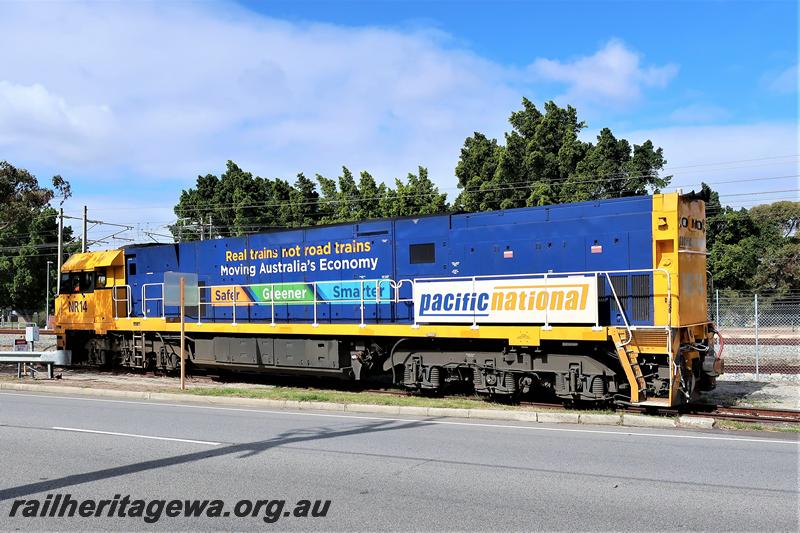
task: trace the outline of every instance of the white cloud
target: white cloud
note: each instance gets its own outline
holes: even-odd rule
[[[681,107],[673,111],[670,115],[671,120],[682,123],[708,123],[723,120],[728,118],[731,114],[724,108],[713,104],[703,103],[697,103]]]
[[[496,136],[507,130],[507,117],[525,95],[536,99],[529,74],[490,61],[455,45],[446,34],[428,30],[403,31],[383,28],[294,23],[268,18],[229,4],[185,3],[69,3],[5,3],[0,21],[0,49],[20,51],[5,55],[0,79],[0,146],[6,158],[57,170],[79,183],[81,176],[111,180],[117,176],[176,181],[176,187],[191,184],[197,173],[219,172],[228,158],[261,175],[290,177],[296,172],[336,174],[343,163],[355,170],[368,169],[380,179],[390,179],[424,164],[439,183],[450,185],[462,141],[475,130]],[[566,64],[550,59],[535,60],[533,70],[570,85],[569,97],[620,101],[640,97],[644,87],[663,86],[674,73],[675,66],[641,66],[639,56],[615,40],[593,55]]]
[[[565,86],[560,102],[577,105],[583,117],[610,106],[622,109],[614,118],[624,121],[627,105],[642,100],[645,90],[664,87],[678,72],[675,64],[649,65],[632,48],[614,39],[592,54],[567,61],[551,58],[536,59],[523,71],[500,65],[460,47],[442,33],[285,22],[258,15],[232,5],[200,3],[19,3],[3,3],[0,21],[0,49],[5,51],[0,79],[0,158],[72,179],[76,195],[68,209],[87,203],[98,218],[117,222],[167,221],[180,188],[192,185],[197,173],[220,172],[228,158],[260,175],[291,177],[298,171],[336,175],[343,163],[355,170],[367,169],[380,179],[392,179],[425,164],[436,181],[448,190],[456,184],[452,174],[464,138],[477,130],[496,137],[508,128],[506,119],[524,94],[540,102],[550,96],[533,90],[546,82]],[[677,185],[763,176],[797,175],[797,158],[697,166],[706,163],[797,154],[797,124],[765,123],[724,126],[679,126],[644,131],[614,132],[637,143],[649,138],[663,147]],[[724,110],[704,102],[676,110],[671,118],[679,122],[722,120]],[[769,190],[796,188],[796,177],[761,184],[720,185],[720,189],[750,191],[745,185]],[[777,76],[775,88],[796,85],[796,70]]]
[[[798,64],[794,64],[777,74],[769,75],[765,76],[765,80],[768,88],[772,91],[779,93],[794,93],[798,91]]]
[[[0,80],[0,145],[18,145],[27,146],[34,144],[44,147],[61,157],[76,158],[80,156],[82,145],[99,141],[108,133],[112,119],[109,107],[102,105],[71,105],[62,97],[50,92],[40,84],[22,85]]]
[[[724,195],[735,195],[722,198],[723,202],[735,205],[749,206],[759,202],[798,197],[799,169],[797,124],[785,122],[766,122],[754,124],[691,126],[681,126],[624,132],[619,134],[638,144],[650,138],[658,146],[663,147],[668,164],[664,174],[673,175],[672,185],[686,190],[699,189],[700,182],[704,181]]]
[[[39,164],[83,172],[87,161],[127,174],[192,181],[195,174],[219,170],[229,158],[261,174],[291,176],[297,171],[335,173],[342,164],[368,169],[386,180],[426,163],[434,176],[450,181],[461,143],[474,129],[500,134],[509,112],[519,105],[521,93],[510,88],[511,72],[467,51],[450,47],[440,34],[422,31],[409,33],[369,27],[358,28],[316,24],[292,24],[250,13],[234,6],[212,6],[207,4],[23,3],[4,5],[0,25],[0,49],[17,49],[16,43],[25,42],[24,54],[6,54],[1,78],[7,87],[28,89],[27,104],[19,98],[8,117],[0,113],[0,146],[6,154],[37,154]],[[48,136],[23,135],[19,125],[27,124]],[[58,138],[65,139],[62,149],[50,150]],[[31,103],[37,94],[45,104]]]
[[[532,74],[541,79],[564,83],[569,87],[562,99],[571,102],[600,102],[618,105],[634,103],[640,99],[643,87],[664,87],[677,73],[678,67],[673,64],[658,66],[641,66],[641,56],[628,48],[620,40],[611,40],[601,49],[592,55],[564,62],[550,59],[538,59],[530,65],[529,69]]]

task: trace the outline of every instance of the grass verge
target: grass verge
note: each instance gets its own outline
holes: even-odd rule
[[[743,422],[731,420],[718,420],[715,425],[716,428],[729,430],[750,431],[768,431],[773,432],[800,433],[800,424],[784,423],[763,423]]]
[[[203,396],[234,397],[280,400],[288,400],[306,402],[328,402],[348,404],[363,404],[450,408],[473,409],[525,409],[518,406],[508,405],[490,402],[479,399],[461,398],[429,398],[417,396],[407,396],[366,392],[349,392],[343,391],[310,389],[291,387],[274,387],[263,389],[237,388],[226,387],[197,387],[184,391],[188,394]]]

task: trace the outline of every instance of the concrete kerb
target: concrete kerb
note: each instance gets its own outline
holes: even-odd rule
[[[626,413],[622,415],[622,425],[635,427],[658,428],[674,428],[677,426],[677,422],[675,418],[662,417],[658,417],[636,414],[630,414]]]
[[[396,415],[507,421],[631,426],[635,427],[712,429],[715,423],[715,418],[682,416],[676,419],[635,414],[612,414],[541,411],[445,408],[431,407],[319,402],[193,395],[187,394],[72,387],[66,386],[0,382],[0,390],[50,393],[133,400],[174,401],[211,405],[251,407],[278,410],[313,410],[373,414]]]
[[[580,423],[598,425],[622,425],[622,414],[607,414],[585,413],[580,413]]]
[[[683,416],[683,415],[678,418],[678,425],[682,427],[698,429],[712,429],[715,423],[715,419],[710,417],[690,416]]]
[[[580,414],[572,412],[549,412],[537,412],[537,419],[539,423],[561,423],[580,424]]]

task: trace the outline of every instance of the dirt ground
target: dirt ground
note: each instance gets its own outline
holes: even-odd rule
[[[726,374],[717,378],[717,386],[715,390],[703,395],[703,400],[708,403],[713,403],[719,405],[762,408],[800,410],[800,375],[774,374],[761,374],[757,380],[754,374]]]
[[[47,374],[41,373],[35,380],[28,376],[23,378],[23,382],[41,384],[45,385],[50,384],[62,386],[73,386],[77,388],[97,388],[119,390],[160,392],[174,392],[179,386],[179,377],[170,375],[155,375],[151,373],[131,372],[122,370],[116,371],[105,371],[74,369],[58,369],[54,372],[56,379],[52,380],[45,379]],[[187,387],[220,388],[245,388],[274,387],[274,385],[242,380],[229,379],[221,380],[206,376],[194,376],[188,375],[186,379]],[[5,365],[0,364],[0,380],[16,379],[16,365],[9,364]]]
[[[728,374],[718,378],[716,390],[703,395],[701,402],[718,405],[800,410],[800,375],[761,375],[757,381],[753,374]],[[160,392],[175,392],[179,384],[178,377],[119,371],[108,371],[57,369],[56,375],[61,377],[51,381],[44,378],[46,374],[42,374],[34,381],[40,384],[64,385],[79,388],[97,388],[123,390]],[[295,386],[302,388],[307,385],[305,380],[289,380],[278,378],[250,378],[233,375],[220,378],[205,376],[187,376],[187,387],[220,388],[260,388],[280,386]],[[0,365],[0,380],[7,381],[16,380],[16,365]],[[336,387],[332,382],[313,382],[312,387],[322,389]],[[33,380],[29,376],[22,379],[30,384]]]

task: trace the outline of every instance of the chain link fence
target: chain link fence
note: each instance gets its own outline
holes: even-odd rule
[[[721,295],[718,291],[711,295],[709,310],[710,317],[715,323],[724,340],[725,373],[753,374],[754,379],[785,378],[792,378],[800,380],[800,297],[793,296],[777,298],[768,294],[740,295],[732,296]]]

